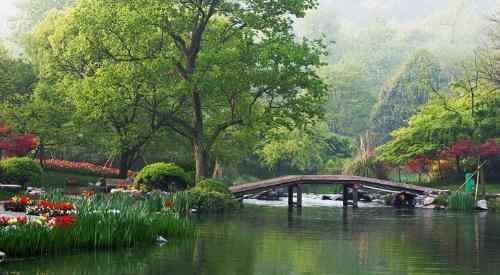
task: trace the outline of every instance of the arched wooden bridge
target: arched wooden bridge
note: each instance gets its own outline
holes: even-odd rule
[[[391,181],[365,177],[340,175],[299,175],[295,176],[286,176],[275,178],[234,186],[229,189],[237,198],[249,198],[267,191],[281,188],[288,187],[288,200],[290,208],[293,206],[302,207],[302,195],[301,186],[304,184],[340,184],[344,186],[343,194],[345,207],[349,204],[347,200],[348,188],[351,188],[353,193],[353,200],[352,205],[357,208],[358,196],[358,189],[362,188],[373,189],[388,192],[404,192],[416,195],[422,195],[426,194],[433,195],[448,191],[431,188],[393,182]],[[293,202],[293,194],[295,188],[297,195],[297,201]]]

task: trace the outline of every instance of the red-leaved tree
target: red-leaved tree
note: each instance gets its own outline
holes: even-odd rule
[[[427,172],[432,164],[432,161],[426,157],[422,155],[417,155],[416,157],[408,162],[406,166],[409,171],[413,172],[418,174],[418,182],[422,181],[421,180],[421,174]]]
[[[14,134],[12,130],[8,127],[0,123],[0,153],[3,152],[8,156],[21,156],[25,155],[32,150],[35,149],[38,144],[38,139],[35,135],[29,134]]]

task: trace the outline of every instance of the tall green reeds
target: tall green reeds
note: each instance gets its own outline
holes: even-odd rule
[[[162,198],[156,196],[154,203],[147,198],[142,200],[134,199],[125,194],[112,194],[110,195],[97,195],[91,199],[72,199],[78,211],[73,225],[52,228],[42,225],[31,224],[12,227],[0,228],[0,248],[10,257],[23,257],[63,253],[69,250],[82,249],[110,249],[122,247],[131,247],[146,244],[152,244],[159,235],[168,238],[191,236],[196,232],[190,221],[167,209],[159,209],[159,204]],[[53,198],[61,198],[57,195],[49,195]]]
[[[448,201],[448,206],[450,210],[461,211],[472,211],[474,208],[474,198],[472,194],[471,193],[459,192],[454,192],[449,196]]]

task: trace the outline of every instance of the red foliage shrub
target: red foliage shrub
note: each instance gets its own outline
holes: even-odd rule
[[[484,157],[495,156],[500,155],[500,144],[497,143],[495,139],[490,139],[485,143],[480,145],[479,147],[479,151],[480,155]]]
[[[407,163],[407,169],[412,172],[417,173],[422,173],[428,170],[432,162],[431,160],[422,155],[417,155],[415,158]]]
[[[30,151],[34,149],[38,144],[38,140],[37,136],[30,134],[20,134],[18,135],[12,134],[12,131],[13,130],[2,124],[0,124],[0,150],[4,150],[8,156],[21,156],[25,155]]]

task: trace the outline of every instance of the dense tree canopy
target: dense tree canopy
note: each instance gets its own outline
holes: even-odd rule
[[[132,145],[130,141],[146,140],[161,125],[188,139],[191,143],[195,158],[198,178],[208,177],[214,145],[222,133],[231,127],[248,125],[255,121],[263,121],[270,125],[296,125],[309,122],[321,113],[319,106],[324,94],[324,85],[315,72],[322,49],[320,45],[306,40],[297,41],[292,31],[292,16],[302,16],[305,10],[314,7],[316,1],[278,1],[274,2],[248,1],[239,4],[229,1],[200,1],[196,2],[174,1],[112,1],[85,0],[78,2],[73,9],[52,14],[38,27],[31,40],[30,54],[37,61],[43,76],[64,85],[64,91],[76,105],[76,109],[88,118],[103,122],[117,138],[121,154],[142,144]]]
[[[399,73],[387,83],[375,108],[372,118],[372,128],[374,132],[378,134],[378,140],[387,141],[391,132],[396,129],[406,126],[408,119],[418,111],[419,107],[427,102],[433,92],[438,92],[447,86],[447,79],[442,73],[439,64],[436,64],[435,58],[431,54],[426,51],[419,51],[405,64],[401,67]]]

